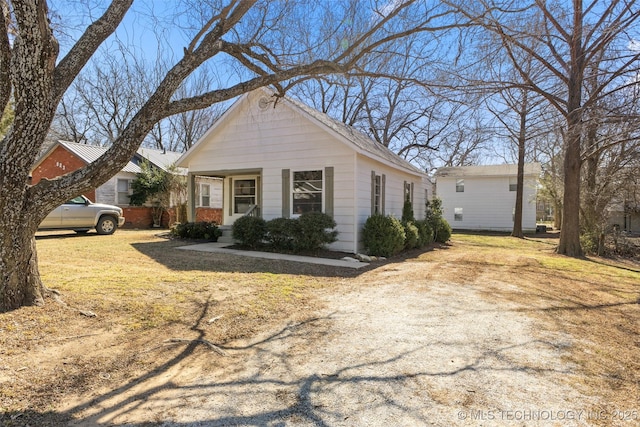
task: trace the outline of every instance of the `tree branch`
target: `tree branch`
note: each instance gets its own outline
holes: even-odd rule
[[[56,68],[54,76],[54,83],[55,87],[53,97],[56,101],[60,99],[81,70],[95,53],[98,48],[116,29],[133,3],[133,0],[113,0],[111,4],[100,18],[87,27],[84,33],[67,54],[60,62]]]

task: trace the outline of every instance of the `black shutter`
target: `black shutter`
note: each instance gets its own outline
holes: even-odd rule
[[[333,218],[334,212],[334,167],[325,167],[325,175],[324,179],[325,183],[325,213]]]
[[[290,169],[283,169],[282,172],[282,218],[289,218],[291,210],[290,205]]]

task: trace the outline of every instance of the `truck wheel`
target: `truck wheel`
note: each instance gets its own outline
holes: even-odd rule
[[[117,223],[116,219],[111,216],[102,216],[99,220],[96,229],[97,233],[103,235],[108,235],[112,234],[116,231],[117,227]]]

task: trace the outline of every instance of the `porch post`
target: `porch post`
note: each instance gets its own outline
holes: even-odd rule
[[[191,173],[188,173],[187,186],[187,218],[188,222],[195,222],[196,218],[195,199],[195,175]]]

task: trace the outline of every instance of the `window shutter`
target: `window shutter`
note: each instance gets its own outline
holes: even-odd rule
[[[290,169],[282,169],[282,218],[289,218],[291,210],[290,205]]]
[[[412,206],[414,203],[414,184],[415,183],[411,182],[410,187],[410,199]]]
[[[234,196],[233,192],[234,192],[233,182],[233,178],[229,178],[229,216],[233,216],[234,206]]]
[[[262,217],[262,194],[261,177],[259,176],[257,177],[256,178],[256,188],[255,195],[256,193],[255,204],[257,205],[258,209],[257,213],[259,217]]]
[[[333,218],[334,212],[334,167],[326,167],[325,170],[325,213]]]
[[[385,215],[385,198],[386,188],[386,175],[382,173],[381,182],[381,215]]]
[[[375,211],[375,180],[376,174],[375,176],[375,171],[371,171],[371,215],[374,215]]]

